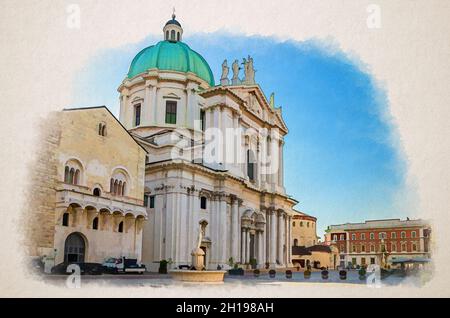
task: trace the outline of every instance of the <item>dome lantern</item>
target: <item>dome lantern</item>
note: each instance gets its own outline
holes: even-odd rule
[[[174,8],[172,16],[172,19],[167,22],[163,28],[164,40],[172,42],[177,42],[182,40],[183,29],[182,28],[180,23],[176,20],[175,10]]]

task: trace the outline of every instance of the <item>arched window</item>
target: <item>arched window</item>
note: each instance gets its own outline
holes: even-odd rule
[[[94,196],[101,196],[101,190],[98,188],[94,188],[93,193]]]
[[[115,172],[110,180],[110,193],[114,195],[121,196],[125,196],[127,192],[127,183],[128,177],[125,171],[124,171],[120,169]]]
[[[70,177],[70,168],[67,166],[65,166],[64,181],[65,183],[69,183]]]
[[[298,239],[294,239],[294,246],[298,246]]]
[[[200,199],[200,208],[202,209],[206,209],[207,207],[207,198],[203,196]]]
[[[119,224],[118,228],[118,232],[121,233],[123,232],[123,222],[122,220]]]
[[[391,232],[391,239],[396,239],[397,237],[396,232]]]
[[[171,30],[171,40],[174,41],[175,41],[175,30]]]
[[[392,241],[391,246],[391,252],[396,252],[397,251],[397,247],[396,243],[393,243]]]
[[[294,221],[292,226],[295,227],[295,221]]]
[[[310,224],[308,221],[307,224],[308,229]]]
[[[301,220],[300,225],[300,227],[303,227],[303,222]]]
[[[69,226],[69,212],[68,214],[67,212],[63,214],[62,225],[63,226]]]
[[[106,136],[106,124],[102,123],[99,123],[98,135],[99,134],[101,136]]]
[[[374,233],[370,233],[370,239],[373,240],[375,236]]]
[[[69,178],[69,182],[70,184],[74,184],[75,173],[75,169],[73,168],[70,169]]]
[[[75,172],[73,180],[73,184],[76,185],[80,184],[79,183],[80,174],[80,170],[78,168]]]
[[[169,32],[167,29],[166,34],[166,40],[169,40]]]
[[[407,232],[403,231],[401,233],[401,238],[406,238],[406,233]]]
[[[92,223],[92,229],[94,230],[98,230],[98,217],[95,217]]]
[[[344,240],[345,238],[344,234],[341,234],[340,236],[340,240]]]
[[[180,32],[177,32],[177,41],[180,41]]]
[[[117,196],[118,192],[118,180],[115,180],[114,185],[114,192],[113,190],[114,194],[116,194]]]
[[[411,238],[416,238],[416,231],[412,231],[411,234]]]
[[[135,117],[134,126],[138,126],[140,125],[141,115],[141,104],[136,104],[134,107],[135,113]]]
[[[351,240],[356,240],[356,234],[352,234],[351,236]]]
[[[80,162],[78,160],[74,159],[69,159],[71,160],[68,160],[64,167],[64,182],[68,184],[72,184],[77,185],[82,184],[82,166]]]

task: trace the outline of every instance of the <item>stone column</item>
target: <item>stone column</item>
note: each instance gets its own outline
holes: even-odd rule
[[[271,226],[270,241],[271,245],[270,250],[270,262],[273,267],[276,263],[276,259],[277,255],[276,256],[277,250],[277,231],[276,224],[277,226],[276,218],[277,220],[276,213],[273,209],[270,213],[271,219]]]
[[[226,158],[227,149],[226,148],[227,143],[226,136],[226,128],[227,128],[225,123],[226,113],[226,108],[222,107],[220,107],[220,129],[222,136],[222,146],[221,144],[222,150],[222,158],[221,160],[223,169],[226,169],[227,165]]]
[[[289,228],[289,234],[288,241],[289,239],[288,248],[288,260],[289,264],[292,264],[292,230],[292,216],[289,216],[288,222]]]
[[[418,251],[420,252],[424,252],[425,248],[424,250],[424,239],[423,228],[420,228],[419,231],[418,235],[419,241]]]
[[[250,235],[248,227],[246,230],[246,263],[249,263],[250,261]]]
[[[152,90],[151,94],[152,98],[152,105],[153,115],[152,122],[154,125],[158,124],[158,112],[157,97],[158,89],[156,86],[152,86]],[[165,113],[165,105],[161,105],[163,108]]]
[[[237,198],[232,196],[231,201],[231,228],[232,226],[231,233],[231,257],[236,261],[238,260],[239,236],[239,202]]]
[[[141,113],[142,111],[141,118],[141,125],[150,125],[151,109],[151,85],[146,83],[145,87],[145,91],[144,102],[141,106]]]
[[[258,264],[260,268],[264,268],[264,240],[263,231],[258,231],[257,233],[258,241],[257,239],[258,245]]]
[[[241,248],[240,259],[240,263],[245,263],[245,252],[246,254],[245,247],[245,241],[246,243],[245,236],[245,230],[243,227],[241,230]]]
[[[222,265],[227,263],[227,244],[228,240],[227,233],[227,204],[225,195],[221,195],[220,198],[219,205],[220,211],[219,209],[220,225],[220,235],[219,239],[220,252],[219,262]]]
[[[191,96],[191,88],[187,87],[186,90],[186,100],[184,116],[184,123],[185,127],[191,127],[191,120],[190,116],[194,114],[191,114],[190,104]]]
[[[278,212],[278,236],[277,234],[278,242],[278,247],[277,260],[279,261],[280,265],[283,263],[283,226],[284,228],[283,219],[283,212]]]

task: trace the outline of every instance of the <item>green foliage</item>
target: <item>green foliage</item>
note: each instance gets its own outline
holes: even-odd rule
[[[170,262],[166,260],[162,260],[161,259],[160,264],[158,271],[161,274],[167,274],[167,266],[169,263]]]

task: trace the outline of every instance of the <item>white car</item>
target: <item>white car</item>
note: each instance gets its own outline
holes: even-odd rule
[[[121,258],[115,258],[111,257],[111,258],[106,259],[104,263],[102,264],[105,268],[107,272],[114,273],[138,273],[143,274],[146,270],[145,266],[137,263],[137,259],[131,259],[123,257]]]

